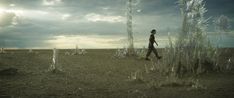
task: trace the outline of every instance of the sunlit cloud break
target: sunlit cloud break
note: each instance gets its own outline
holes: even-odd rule
[[[85,17],[88,21],[95,22],[107,22],[111,23],[124,22],[124,18],[125,19],[123,16],[118,16],[104,15],[93,13],[89,13],[91,14],[87,14]]]
[[[91,48],[89,49],[98,48],[120,48],[127,47],[126,41],[127,41],[126,37],[124,36],[117,36],[111,35],[113,36],[94,35],[84,36],[86,35],[60,35],[58,36],[54,36],[51,40],[47,40],[45,43],[50,47],[45,47],[48,48],[52,48],[54,47],[63,49],[72,48],[74,48],[76,44],[77,45],[81,48]],[[138,37],[135,40],[136,49],[137,48],[147,47],[148,43],[147,44],[147,39],[142,38]],[[163,47],[167,46],[168,42],[168,38],[165,36],[157,39],[158,42],[160,42],[159,47]],[[172,38],[173,43],[175,39],[174,37],[173,37]]]
[[[43,0],[43,5],[50,6],[52,6],[57,4],[61,4],[62,2],[62,0]]]
[[[81,48],[108,48],[119,47],[123,45],[121,43],[115,44],[111,44],[111,42],[116,41],[120,41],[118,40],[124,39],[124,37],[120,37],[106,36],[99,36],[95,35],[91,36],[92,35],[88,36],[76,35],[69,36],[63,35],[59,35],[61,36],[54,36],[51,40],[47,40],[46,42],[52,49],[53,47],[65,49],[68,48],[74,48],[76,44],[77,45]]]

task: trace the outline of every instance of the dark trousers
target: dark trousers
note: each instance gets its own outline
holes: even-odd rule
[[[146,55],[146,57],[147,59],[150,55],[152,51],[153,51],[153,52],[158,59],[159,57],[158,53],[155,47],[150,47],[149,46],[148,51]]]

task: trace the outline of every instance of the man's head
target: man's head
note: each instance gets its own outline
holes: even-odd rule
[[[156,34],[157,31],[154,29],[151,31],[151,34]]]

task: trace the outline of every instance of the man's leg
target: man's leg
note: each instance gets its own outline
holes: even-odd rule
[[[147,51],[146,58],[144,59],[149,60],[149,58],[148,58],[150,55],[152,51],[152,49],[150,48],[148,48],[148,53]]]
[[[155,55],[158,59],[161,59],[161,56],[159,56],[157,51],[156,48],[154,48],[152,49]]]

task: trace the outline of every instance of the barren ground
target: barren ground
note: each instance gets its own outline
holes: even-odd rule
[[[195,79],[198,79],[200,84],[204,86],[204,89],[197,89],[185,86],[172,86],[164,87],[154,86],[167,80],[167,76],[163,75],[156,71],[145,73],[145,65],[150,67],[152,62],[132,57],[121,59],[117,59],[112,56],[116,50],[87,50],[88,53],[84,55],[65,55],[64,50],[61,50],[59,56],[59,67],[63,72],[53,73],[47,71],[52,61],[52,51],[44,50],[37,50],[36,53],[29,53],[25,50],[11,50],[4,54],[0,54],[0,70],[7,68],[17,68],[19,72],[15,75],[0,75],[0,98],[190,98],[234,98],[234,72],[223,72],[219,73],[215,72],[197,76],[191,76],[180,79],[184,81]],[[230,57],[234,58],[234,49],[228,49],[228,53],[223,55],[222,63]],[[128,78],[134,73],[138,71],[141,75],[142,79],[141,81],[134,81]]]

